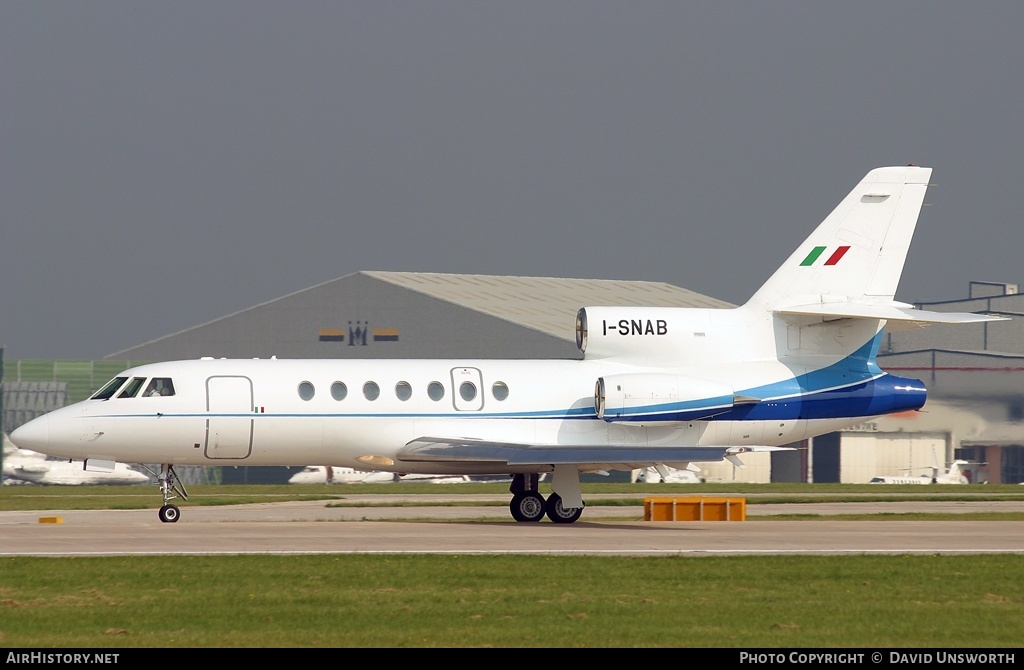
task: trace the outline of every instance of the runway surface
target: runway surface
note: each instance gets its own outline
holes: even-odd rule
[[[748,506],[745,521],[644,521],[641,506],[590,506],[575,524],[514,523],[508,514],[507,495],[457,496],[420,496],[346,495],[343,507],[329,501],[287,502],[211,507],[184,505],[178,523],[161,523],[155,510],[0,512],[0,556],[66,556],[204,554],[405,553],[509,553],[618,555],[895,554],[1024,553],[1024,521],[963,521],[841,520],[828,518],[837,514],[912,512],[1024,511],[1024,501],[767,504]],[[770,520],[771,514],[816,515],[806,520]],[[399,506],[413,498],[419,506]],[[505,503],[481,507],[480,502]],[[453,498],[465,504],[452,507]]]

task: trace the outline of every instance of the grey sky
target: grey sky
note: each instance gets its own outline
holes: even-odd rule
[[[897,297],[908,302],[965,297],[969,280],[1024,282],[1018,259],[1024,244],[1022,168],[1024,129],[1024,2],[857,2],[343,1],[51,2],[0,0],[0,280],[0,342],[7,358],[96,358],[362,269],[665,281],[735,303],[743,302],[867,171],[877,166],[913,163],[934,168],[933,183]]]

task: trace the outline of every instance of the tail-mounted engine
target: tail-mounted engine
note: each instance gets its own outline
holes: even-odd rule
[[[647,422],[688,421],[704,419],[726,412],[734,406],[734,395],[732,389],[720,383],[668,374],[652,373],[628,373],[619,375],[610,375],[598,378],[595,388],[595,405],[598,417],[610,422]]]
[[[705,310],[684,308],[623,306],[625,307],[586,307],[578,310],[576,322],[576,342],[579,349],[588,359],[628,356],[634,359],[647,359],[654,363],[678,360],[683,351],[684,343],[702,335],[708,326]]]

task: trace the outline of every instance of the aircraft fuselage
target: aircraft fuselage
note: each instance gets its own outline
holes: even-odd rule
[[[910,408],[923,404],[924,394],[918,382],[893,396],[893,376],[867,376],[844,389],[804,389],[804,394],[735,404],[732,398],[705,403],[680,402],[678,397],[654,397],[639,388],[631,412],[609,420],[596,416],[594,383],[600,378],[631,380],[630,374],[645,375],[646,369],[599,361],[416,360],[378,361],[350,360],[327,361],[206,359],[139,366],[119,375],[128,389],[132,380],[173,380],[173,395],[136,395],[87,400],[55,411],[18,432],[19,443],[62,457],[187,465],[275,465],[318,464],[409,473],[482,473],[480,464],[398,461],[397,452],[412,440],[431,435],[572,447],[603,446],[654,447],[733,445],[783,445],[864,421],[863,412],[884,413],[876,404],[884,389],[888,412],[894,402]],[[791,367],[766,362],[753,376],[749,364],[736,373],[735,385],[763,388],[793,376]],[[494,473],[535,472],[544,468],[495,464]],[[698,368],[672,371],[683,383],[701,378]],[[716,384],[730,384],[727,368],[717,370]],[[839,403],[849,404],[850,416],[834,416]],[[704,419],[676,420],[688,414],[709,415]],[[824,402],[833,416],[817,417]]]

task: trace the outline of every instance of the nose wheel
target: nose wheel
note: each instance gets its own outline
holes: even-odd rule
[[[169,523],[176,522],[180,517],[180,512],[178,507],[174,505],[168,504],[161,507],[159,511],[159,517],[162,522]]]
[[[180,517],[180,509],[169,501],[180,497],[183,501],[188,499],[188,494],[171,464],[161,464],[160,473],[156,476],[163,500],[163,504],[160,508],[158,514],[160,521],[166,523],[176,523]],[[150,470],[144,464],[145,469]]]

